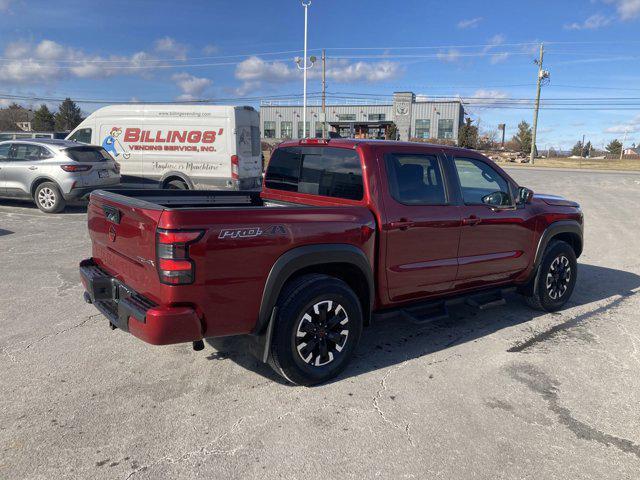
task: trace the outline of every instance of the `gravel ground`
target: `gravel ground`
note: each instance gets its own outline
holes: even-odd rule
[[[505,306],[478,313],[464,307],[456,308],[451,319],[420,327],[394,319],[366,329],[355,361],[337,381],[311,389],[283,385],[268,369],[247,353],[247,338],[211,339],[203,352],[193,352],[188,345],[154,347],[107,327],[107,321],[82,301],[76,263],[91,251],[82,207],[61,215],[45,215],[25,203],[0,201],[0,479],[93,479],[330,478],[619,479],[640,477],[640,296],[640,220],[640,174],[510,170],[517,180],[538,192],[562,194],[581,203],[586,217],[586,243],[574,296],[564,311],[549,315],[529,310],[516,295]]]

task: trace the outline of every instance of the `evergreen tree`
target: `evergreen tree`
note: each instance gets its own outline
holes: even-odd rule
[[[622,148],[622,144],[619,140],[615,139],[614,139],[606,146],[606,150],[610,153],[612,154],[619,155],[621,152]]]
[[[584,148],[583,147],[583,143],[579,140],[574,146],[571,151],[571,155],[574,156],[582,156]]]
[[[460,127],[458,137],[458,145],[464,148],[477,148],[478,142],[478,127],[475,125],[473,125],[471,118],[467,117],[464,124]]]
[[[530,125],[525,121],[521,121],[518,125],[518,130],[517,134],[513,138],[513,142],[515,142],[518,147],[519,151],[526,154],[530,153],[531,149],[532,137],[532,130]]]
[[[36,131],[41,131],[46,132],[53,131],[55,127],[55,116],[48,108],[45,104],[42,104],[40,108],[34,112],[34,116],[32,124],[32,129]]]
[[[55,115],[55,129],[58,131],[72,131],[77,125],[81,123],[83,119],[80,107],[77,106],[76,103],[69,98],[66,98],[59,106],[58,112]]]

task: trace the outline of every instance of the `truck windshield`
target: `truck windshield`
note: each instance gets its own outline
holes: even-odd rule
[[[73,160],[79,162],[102,162],[112,159],[109,155],[103,148],[99,147],[75,147],[66,149],[66,155]]]
[[[290,147],[277,149],[270,160],[265,179],[267,188],[302,193],[356,200],[362,200],[363,194],[362,169],[359,156],[356,151],[339,148],[323,147]]]

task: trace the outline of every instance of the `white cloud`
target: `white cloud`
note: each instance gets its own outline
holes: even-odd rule
[[[215,45],[211,44],[210,44],[203,46],[202,50],[205,55],[211,55],[219,52],[219,47]]]
[[[493,64],[497,64],[506,60],[511,55],[507,52],[500,52],[502,53],[490,54],[490,63]]]
[[[159,40],[155,43],[156,51],[165,55],[154,54],[142,51],[134,53],[130,56],[116,55],[102,56],[88,53],[82,50],[45,39],[37,43],[22,41],[15,41],[6,45],[4,52],[4,56],[7,60],[0,65],[0,81],[11,84],[30,84],[49,83],[54,80],[66,78],[99,78],[112,77],[118,75],[129,75],[148,76],[154,67],[160,67],[166,64],[165,60],[169,54],[173,60],[181,54],[181,46],[167,37]]]
[[[618,15],[620,19],[625,21],[634,19],[640,16],[640,0],[604,0],[606,3],[615,5]]]
[[[490,105],[495,104],[497,100],[508,98],[508,95],[505,91],[495,90],[477,89],[472,96],[474,98],[473,102]]]
[[[212,80],[207,78],[194,76],[185,72],[183,72],[174,74],[171,78],[181,90],[183,93],[176,98],[179,100],[191,101],[200,98],[207,88],[212,84]]]
[[[188,49],[186,45],[179,43],[174,39],[172,37],[166,36],[155,41],[154,46],[156,52],[167,55],[175,59],[180,60],[186,60],[186,54]]]
[[[460,29],[474,28],[475,27],[483,20],[483,17],[477,17],[469,19],[464,19],[458,22],[457,27]]]
[[[440,52],[436,55],[438,59],[444,62],[449,63],[455,63],[460,60],[461,54],[459,50],[455,49],[450,49],[446,52]]]
[[[614,18],[600,14],[594,14],[589,17],[580,23],[574,22],[570,24],[565,25],[564,28],[568,30],[594,30],[605,27],[611,24]]]
[[[483,49],[483,53],[487,53],[491,51],[493,49],[501,45],[505,42],[506,38],[504,34],[496,34],[488,40],[487,44],[485,45]]]
[[[604,132],[607,133],[621,134],[628,133],[634,133],[640,131],[640,114],[633,117],[629,120],[625,122],[617,124],[607,128],[605,128]]]
[[[241,86],[235,89],[236,94],[243,96],[259,88],[263,83],[279,84],[299,80],[302,76],[302,71],[297,68],[292,60],[290,64],[280,61],[266,61],[256,56],[251,56],[236,66],[235,77],[243,82]],[[389,61],[371,62],[358,62],[352,63],[345,59],[328,59],[326,73],[327,78],[338,83],[347,83],[366,82],[371,83],[380,82],[396,78],[401,75],[402,69],[398,63]],[[321,65],[317,64],[308,71],[308,79],[317,79],[321,77]]]
[[[0,0],[0,12],[5,12],[9,11],[11,6],[14,2],[14,0]]]

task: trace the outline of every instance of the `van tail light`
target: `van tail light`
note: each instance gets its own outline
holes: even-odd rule
[[[189,247],[202,238],[204,234],[204,230],[172,230],[158,229],[156,238],[157,266],[160,282],[169,285],[180,285],[193,283],[195,279],[195,265],[189,254]]]
[[[239,177],[239,159],[237,155],[232,155],[231,158],[231,178],[237,180]]]
[[[91,170],[92,166],[90,165],[60,165],[60,166],[64,171],[69,172],[85,172]]]
[[[120,163],[116,162],[114,162],[114,170],[118,175],[119,173],[120,175],[121,167]]]

